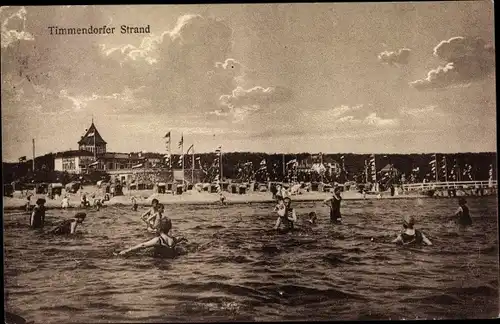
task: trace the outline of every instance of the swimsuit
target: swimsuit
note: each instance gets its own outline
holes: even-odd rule
[[[465,226],[472,225],[472,221],[470,215],[469,210],[467,206],[461,206],[462,211],[459,216],[459,218],[457,221],[459,225]]]
[[[410,235],[403,232],[401,235],[402,240],[404,245],[412,245],[416,244],[417,245],[421,245],[423,242],[423,237],[421,232],[417,230],[415,230],[415,234],[414,235]]]

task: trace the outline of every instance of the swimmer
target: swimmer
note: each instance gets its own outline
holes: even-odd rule
[[[160,221],[158,232],[158,236],[146,242],[142,243],[130,248],[124,250],[118,253],[118,255],[125,255],[131,252],[140,250],[154,246],[155,254],[165,252],[161,250],[166,250],[170,252],[174,251],[176,245],[184,241],[189,241],[183,237],[176,238],[170,235],[169,233],[172,227],[172,223],[170,219],[165,218]]]
[[[341,224],[342,219],[340,209],[341,202],[342,198],[340,192],[341,192],[341,188],[339,187],[335,187],[332,197],[325,200],[322,202],[330,207],[330,221],[333,223]]]
[[[48,233],[58,235],[63,235],[74,234],[78,225],[83,223],[83,222],[86,217],[86,213],[81,212],[77,213],[76,213],[74,217],[63,221]]]
[[[312,225],[315,225],[316,223],[317,216],[315,212],[310,212],[308,215],[307,222]]]
[[[103,208],[103,200],[99,198],[94,198],[93,203],[94,208],[98,211],[99,211],[102,206]]]
[[[81,207],[85,207],[90,206],[90,204],[88,200],[87,201],[86,193],[83,193],[81,197]]]
[[[414,229],[415,220],[413,216],[405,216],[403,222],[403,228],[404,228],[403,232],[398,235],[397,238],[392,241],[392,243],[398,243],[396,244],[406,245],[415,244],[420,245],[424,244],[429,246],[433,244],[431,242],[421,231]]]
[[[152,204],[151,206],[146,212],[141,215],[141,219],[144,221],[146,221],[147,217],[148,217],[156,213],[157,212],[157,208],[159,203],[158,198],[157,200],[156,198],[152,200]]]
[[[459,204],[458,210],[456,212],[452,217],[452,218],[456,219],[456,222],[461,230],[465,229],[465,227],[472,225],[472,220],[470,216],[469,208],[468,208],[466,200],[462,197],[463,198],[459,198],[458,204]]]
[[[26,198],[27,198],[26,205],[25,204],[26,212],[29,212],[31,209],[31,196],[33,195],[29,194],[28,194]]]
[[[164,209],[164,205],[162,204],[158,204],[157,207],[156,212],[149,216],[145,221],[148,226],[147,229],[148,231],[156,233],[159,225],[162,219],[166,218],[168,218],[163,216]]]
[[[46,210],[44,205],[46,201],[46,200],[42,198],[38,198],[31,214],[30,221],[30,227],[35,228],[42,228],[44,227],[45,215],[45,210]]]
[[[64,210],[65,209],[70,207],[69,202],[69,198],[67,196],[66,194],[62,200],[61,206]]]
[[[219,195],[220,203],[224,206],[226,205],[226,201],[225,203],[226,198],[221,190],[220,192],[219,190]]]
[[[282,223],[285,227],[285,231],[289,231],[294,229],[294,224],[297,220],[295,210],[291,206],[291,199],[287,197],[283,199],[279,197],[277,206],[275,207],[275,211],[279,214],[275,224],[274,229],[277,231]]]
[[[134,195],[133,197],[132,195],[131,199],[132,205],[132,209],[133,211],[137,211],[138,207],[137,201]]]

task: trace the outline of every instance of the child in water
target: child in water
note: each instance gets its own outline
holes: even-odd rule
[[[146,242],[142,243],[130,248],[124,250],[118,253],[118,255],[125,255],[131,252],[151,247],[154,247],[154,251],[155,255],[160,255],[164,256],[166,251],[170,255],[174,254],[176,245],[181,242],[188,240],[183,237],[176,238],[170,235],[169,233],[172,227],[172,223],[170,219],[165,218],[160,221],[158,229],[158,236]]]
[[[64,209],[71,207],[69,205],[69,198],[67,196],[66,194],[62,200],[61,207]]]
[[[223,193],[221,189],[219,192],[219,197],[221,205],[225,206],[226,204],[225,199],[226,201],[226,198]]]
[[[131,199],[133,206],[132,204],[132,209],[133,211],[137,211],[138,207],[137,201],[134,195],[133,197],[132,195]]]
[[[163,216],[164,210],[164,205],[162,204],[158,204],[157,207],[156,212],[149,216],[145,221],[148,227],[147,229],[148,231],[156,233],[159,225],[162,219],[166,218],[168,218]]]
[[[459,207],[455,214],[454,213],[453,218],[456,218],[456,222],[461,230],[468,226],[472,225],[472,218],[471,220],[469,209],[466,202],[465,198],[459,198]]]
[[[285,228],[284,229],[285,231],[289,231],[294,229],[294,224],[297,220],[295,210],[291,206],[291,200],[289,197],[285,198],[278,197],[278,203],[274,211],[278,213],[278,217],[275,224],[274,229],[277,230],[279,229],[281,224],[283,224]]]
[[[144,213],[141,215],[141,219],[144,221],[146,221],[147,218],[151,216],[157,212],[157,208],[159,203],[158,198],[157,200],[156,198],[152,200],[152,204],[150,208]]]
[[[397,238],[391,242],[403,245],[415,245],[413,244],[420,245],[424,244],[427,245],[432,245],[431,241],[424,235],[421,231],[414,229],[415,220],[413,216],[405,216],[403,222],[403,228],[404,228],[403,232],[398,235]]]
[[[83,222],[86,217],[86,213],[81,212],[77,213],[76,213],[74,217],[70,219],[63,221],[48,233],[58,235],[63,235],[74,234],[78,225],[83,223]]]
[[[44,205],[46,201],[42,198],[38,198],[31,214],[30,219],[30,227],[33,228],[42,228],[44,227],[45,215],[45,207]]]

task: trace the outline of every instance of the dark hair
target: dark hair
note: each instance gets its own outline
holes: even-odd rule
[[[154,203],[159,204],[159,200],[155,198],[152,200],[152,204],[156,204]]]
[[[458,201],[459,205],[463,205],[467,203],[465,198],[461,197]]]
[[[46,200],[43,198],[38,198],[36,201],[37,206],[38,205],[43,204],[45,204]]]
[[[158,210],[160,210],[164,209],[164,205],[162,204],[158,204],[157,206]]]
[[[171,230],[172,226],[172,224],[171,220],[167,218],[162,218],[164,219],[161,219],[158,229],[160,232],[167,233]]]
[[[84,220],[86,217],[86,213],[82,212],[79,212],[75,214],[74,218],[80,219]]]
[[[315,212],[311,212],[308,214],[309,218],[314,219],[317,217]]]

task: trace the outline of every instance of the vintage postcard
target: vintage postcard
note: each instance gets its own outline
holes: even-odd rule
[[[444,319],[478,319],[499,317],[499,277],[494,20],[492,1],[432,2],[158,5],[1,7],[1,97],[5,306],[6,323],[78,323],[359,320]]]

